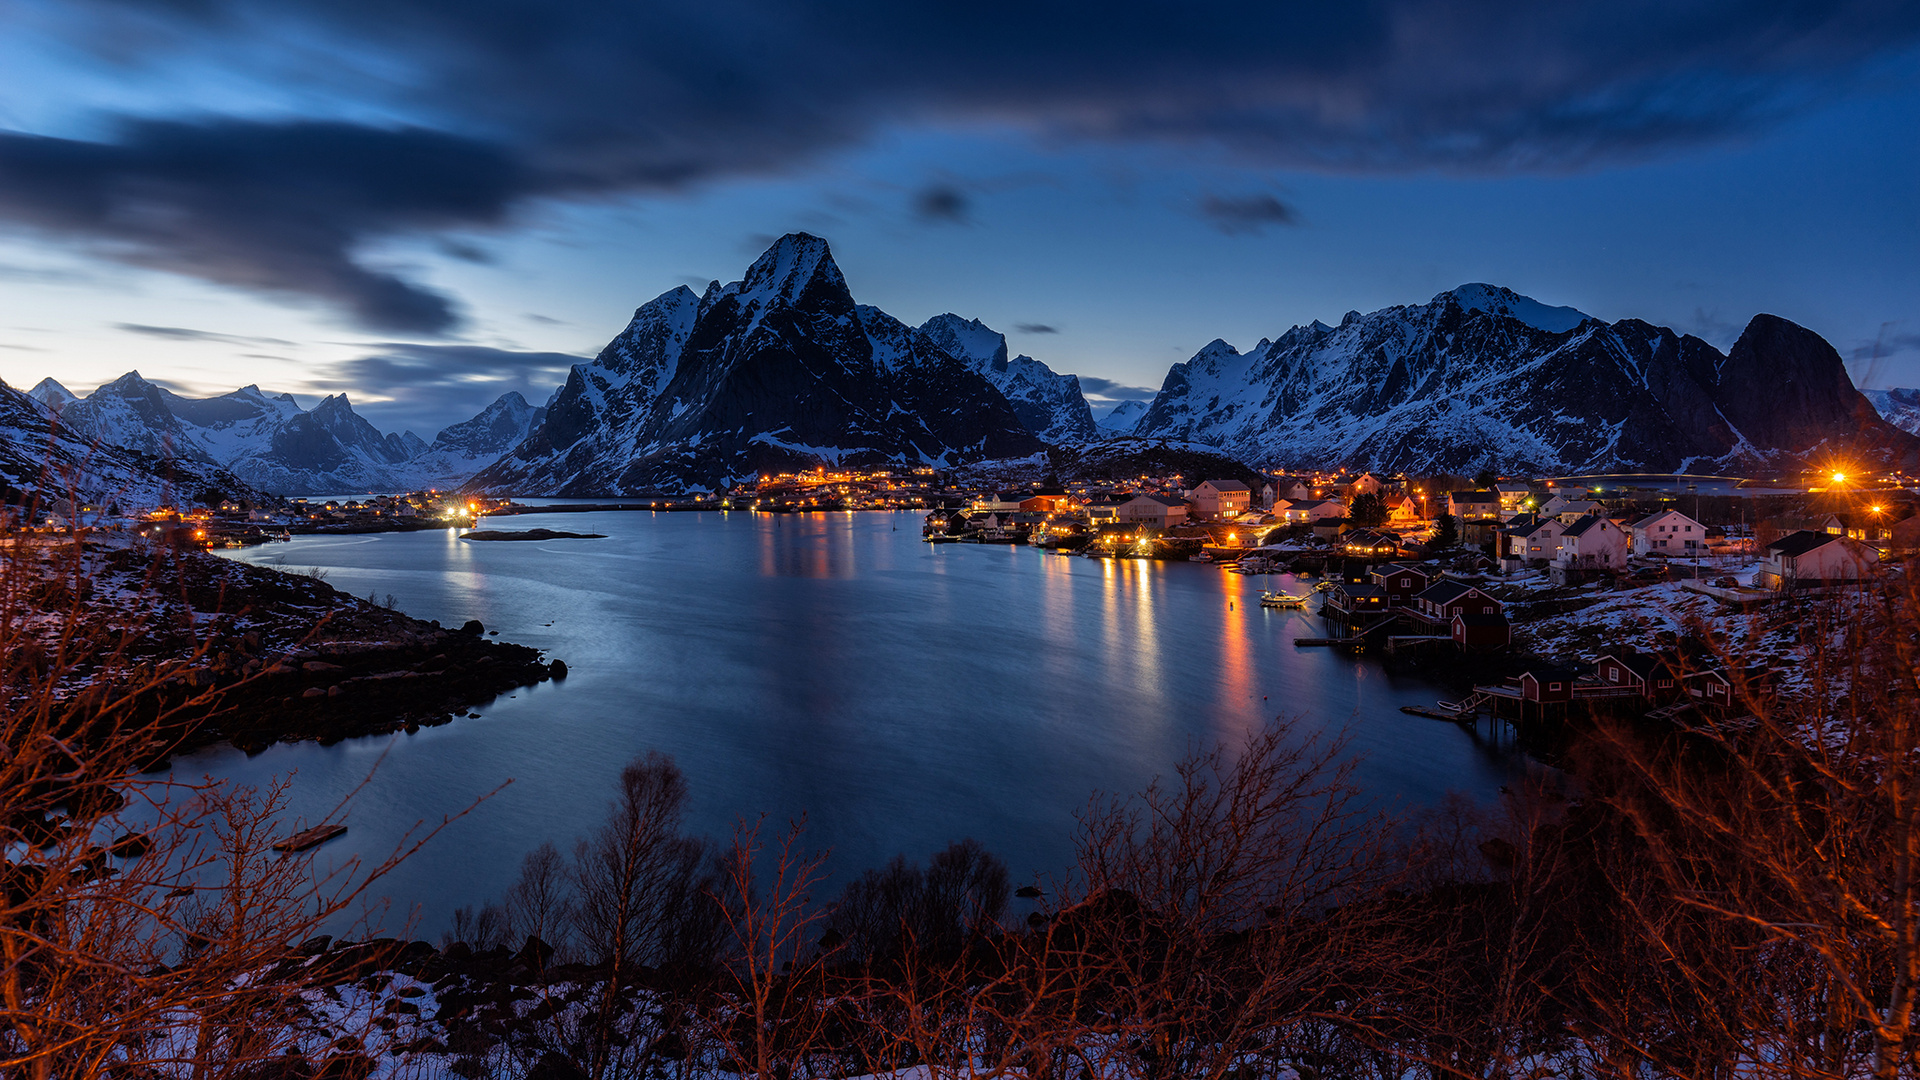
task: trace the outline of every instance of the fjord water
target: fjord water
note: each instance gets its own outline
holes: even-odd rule
[[[780,826],[805,813],[809,844],[830,849],[839,881],[902,851],[916,860],[969,835],[998,852],[1021,882],[1068,868],[1076,814],[1096,791],[1133,793],[1193,749],[1238,741],[1279,713],[1301,717],[1304,729],[1347,733],[1360,760],[1355,779],[1370,795],[1399,806],[1431,804],[1453,789],[1485,801],[1525,769],[1519,757],[1451,724],[1401,714],[1400,704],[1432,704],[1440,689],[1324,649],[1294,647],[1292,638],[1323,632],[1316,617],[1260,608],[1261,587],[1302,587],[1289,578],[1241,577],[1201,563],[1079,559],[1021,547],[921,543],[917,513],[776,515],[621,512],[526,515],[486,525],[606,533],[605,540],[465,542],[453,531],[309,537],[234,553],[238,559],[295,570],[322,567],[330,584],[360,596],[392,594],[401,610],[454,627],[470,618],[570,665],[567,680],[523,689],[449,725],[404,736],[275,746],[251,759],[227,747],[179,759],[175,776],[213,775],[256,785],[292,770],[291,810],[314,819],[379,767],[351,804],[348,835],[324,848],[325,860],[386,854],[409,826],[457,812],[510,778],[511,784],[449,828],[382,885],[401,913],[420,904],[418,934],[437,934],[451,908],[500,895],[527,850],[548,839],[565,849],[602,819],[620,766],[650,748],[673,754],[691,782],[690,827],[724,840],[744,814]]]

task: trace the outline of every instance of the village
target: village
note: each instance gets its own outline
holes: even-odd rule
[[[1023,544],[1082,557],[1186,560],[1242,575],[1291,574],[1296,593],[1261,590],[1261,606],[1299,610],[1314,598],[1325,633],[1295,636],[1292,644],[1377,654],[1431,673],[1445,671],[1462,697],[1407,711],[1447,720],[1562,718],[1577,708],[1624,711],[1683,725],[1693,713],[1735,717],[1761,698],[1794,688],[1790,647],[1809,625],[1836,617],[1877,572],[1920,550],[1920,516],[1901,477],[1852,478],[1835,471],[1800,487],[1743,488],[1722,478],[1657,477],[1520,481],[1497,477],[1482,487],[1339,473],[1266,477],[1257,490],[1242,480],[1206,479],[1187,487],[1145,478],[1138,489],[1073,489],[1055,486],[978,493],[965,504],[926,515],[924,534],[929,543]],[[1728,643],[1737,641],[1744,652],[1730,672]]]

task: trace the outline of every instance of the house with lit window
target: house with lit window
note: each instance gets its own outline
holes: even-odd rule
[[[1588,514],[1565,528],[1560,537],[1561,552],[1548,564],[1551,580],[1560,585],[1571,584],[1597,573],[1613,573],[1625,570],[1630,541],[1626,531],[1609,519],[1599,514]]]
[[[1753,580],[1756,587],[1783,590],[1814,587],[1858,581],[1869,576],[1880,559],[1879,550],[1865,543],[1845,536],[1821,531],[1800,530],[1766,545],[1761,568]]]
[[[1237,480],[1206,480],[1187,493],[1195,517],[1205,519],[1232,518],[1250,509],[1251,492],[1247,485]]]
[[[1186,500],[1174,497],[1154,494],[1139,494],[1121,504],[1118,508],[1118,522],[1124,525],[1142,525],[1160,528],[1166,528],[1183,523],[1188,519],[1189,505]]]
[[[1689,557],[1706,553],[1706,528],[1678,510],[1669,509],[1650,514],[1632,522],[1630,526],[1632,554],[1641,557],[1652,556]]]
[[[1447,512],[1462,522],[1481,520],[1486,521],[1497,520],[1500,515],[1500,499],[1498,493],[1491,491],[1458,491],[1447,494]]]

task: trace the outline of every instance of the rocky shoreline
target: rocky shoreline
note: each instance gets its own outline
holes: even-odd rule
[[[317,571],[301,574],[247,564],[191,549],[165,549],[125,541],[87,541],[78,578],[86,582],[81,611],[89,631],[124,640],[113,665],[167,673],[156,692],[182,712],[179,733],[168,740],[174,753],[225,742],[254,754],[277,742],[319,741],[323,744],[444,724],[514,689],[565,676],[566,666],[528,646],[493,640],[477,620],[452,629],[337,590]],[[41,619],[52,633],[59,629],[59,591],[47,591]],[[70,551],[47,550],[49,569],[74,558]],[[74,673],[78,684],[90,678],[83,669]]]

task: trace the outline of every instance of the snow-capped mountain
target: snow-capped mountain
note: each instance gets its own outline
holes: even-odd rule
[[[48,377],[43,379],[27,392],[27,396],[47,407],[57,414],[67,405],[80,399],[55,379]]]
[[[254,385],[211,398],[189,398],[160,387],[131,372],[78,400],[51,378],[36,386],[32,395],[68,429],[100,445],[130,451],[155,460],[173,460],[227,470],[254,487],[286,496],[455,486],[525,438],[541,414],[516,393],[504,395],[476,417],[443,430],[432,445],[410,432],[383,433],[354,411],[346,394],[330,396],[304,411],[290,393],[270,396]]]
[[[1894,426],[1913,434],[1920,435],[1920,389],[1906,388],[1890,388],[1890,389],[1862,391],[1881,417]]]
[[[734,284],[712,283],[702,297],[680,287],[647,303],[591,364],[576,365],[533,436],[471,481],[472,489],[523,495],[607,495],[659,490],[714,490],[763,472],[892,461],[943,464],[1030,454],[1043,449],[996,387],[919,332],[875,308],[856,305],[825,241],[797,232],[779,239]]]
[[[1079,442],[1099,436],[1076,375],[1055,373],[1048,365],[1023,354],[1010,359],[1005,337],[977,320],[968,320],[947,312],[928,320],[918,329],[946,353],[964,362],[1001,392],[1029,432],[1049,443]]]
[[[266,497],[227,471],[200,459],[171,456],[152,456],[141,451],[92,440],[61,420],[56,413],[75,401],[56,381],[44,380],[31,396],[0,382],[0,501],[49,509],[70,498],[103,506],[116,504],[128,512],[164,505],[199,502],[216,497],[259,499]]]
[[[1261,342],[1245,353],[1217,339],[1172,370],[1133,434],[1205,444],[1259,465],[1283,468],[1341,464],[1383,471],[1496,469],[1535,474],[1751,467],[1820,453],[1920,460],[1920,441],[1886,424],[1852,385],[1837,352],[1816,334],[1776,316],[1758,315],[1726,355],[1697,338],[1631,319],[1609,325],[1570,308],[1549,307],[1500,287],[1472,284],[1437,296],[1428,304],[1349,313],[1336,328],[1317,321]]]
[[[420,451],[392,471],[407,480],[401,486],[411,490],[455,488],[522,442],[544,420],[547,409],[530,405],[518,392],[507,392],[473,418],[440,430],[432,444],[422,446]],[[418,441],[409,431],[405,437]]]
[[[1135,399],[1128,399],[1118,403],[1096,420],[1096,426],[1100,433],[1107,436],[1130,435],[1139,421],[1146,412],[1149,406],[1148,402]]]

